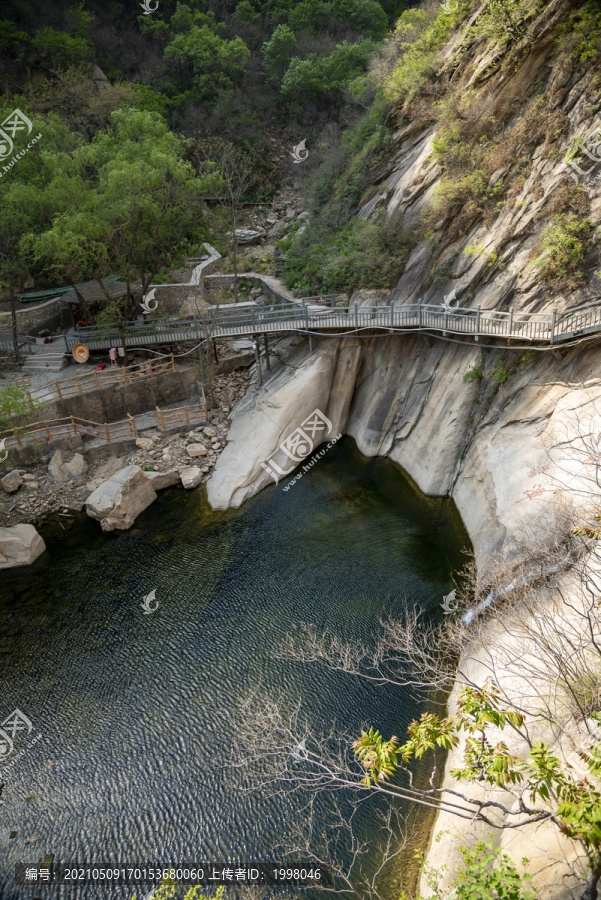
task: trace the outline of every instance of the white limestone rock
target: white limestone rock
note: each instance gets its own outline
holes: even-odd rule
[[[202,477],[202,472],[200,468],[196,466],[188,466],[182,468],[180,471],[181,482],[184,488],[189,490],[197,487],[201,483]]]
[[[20,488],[23,483],[23,479],[21,475],[18,471],[12,471],[2,478],[0,482],[5,493],[14,493]]]
[[[31,565],[46,549],[45,543],[32,524],[19,524],[11,527],[0,528],[0,569]]]
[[[166,472],[145,472],[146,477],[150,482],[155,491],[161,490],[176,485],[180,479],[178,472],[174,470]]]
[[[208,452],[207,448],[202,444],[198,443],[195,443],[187,445],[186,450],[187,454],[192,458],[197,458],[207,456]]]
[[[86,513],[100,522],[103,531],[125,530],[130,528],[138,515],[156,499],[156,493],[151,482],[139,466],[131,465],[120,470],[100,486],[86,499]]]
[[[66,460],[65,456],[61,450],[57,450],[53,455],[48,466],[48,471],[52,479],[56,482],[62,483],[67,482],[88,472],[88,465],[83,456],[76,452],[70,460]]]

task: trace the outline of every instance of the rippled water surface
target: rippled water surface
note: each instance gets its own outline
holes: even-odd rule
[[[0,812],[0,892],[2,898],[75,897],[75,893],[40,887],[15,888],[13,865],[52,854],[59,860],[153,862],[252,856],[269,853],[285,832],[290,810],[284,802],[240,793],[220,767],[235,736],[235,703],[259,685],[293,700],[299,696],[315,724],[337,721],[356,730],[366,721],[400,735],[419,709],[401,689],[386,690],[320,668],[285,662],[273,655],[287,633],[303,620],[347,638],[369,640],[382,616],[399,611],[404,598],[440,613],[438,606],[451,585],[451,571],[462,564],[460,529],[451,509],[441,501],[419,497],[392,462],[364,459],[346,439],[287,492],[273,486],[235,512],[211,513],[201,492],[165,491],[128,532],[106,535],[85,516],[44,531],[49,552],[32,571],[2,574],[0,656],[0,721],[18,707],[33,722],[33,732],[16,736],[14,762],[0,764],[0,781],[4,782]],[[86,888],[77,897],[122,897],[116,890]],[[139,604],[155,589],[159,609],[146,616]],[[377,829],[367,810],[360,825],[377,844]]]

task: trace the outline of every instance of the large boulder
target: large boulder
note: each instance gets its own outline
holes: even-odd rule
[[[149,479],[139,466],[133,465],[123,468],[102,484],[86,499],[86,510],[88,515],[99,520],[103,531],[125,530],[131,527],[137,516],[155,500],[157,495]]]
[[[177,471],[173,470],[165,473],[150,471],[145,472],[146,477],[150,482],[155,491],[161,490],[170,487],[179,483],[180,477]]]
[[[203,473],[201,469],[195,466],[189,466],[181,468],[180,473],[181,483],[185,489],[192,489],[197,487],[201,482]]]
[[[86,473],[88,469],[88,465],[83,456],[77,452],[68,460],[62,450],[57,450],[53,455],[48,466],[48,472],[53,480],[61,483],[69,481]]]
[[[236,229],[235,233],[236,243],[239,245],[252,245],[257,244],[262,241],[266,234],[265,230],[259,227],[255,229],[246,228]]]
[[[32,564],[46,549],[44,541],[32,524],[19,524],[11,527],[0,527],[0,569],[4,569]]]
[[[20,488],[23,483],[23,479],[20,473],[16,470],[9,473],[1,479],[2,488],[7,493],[14,493]]]

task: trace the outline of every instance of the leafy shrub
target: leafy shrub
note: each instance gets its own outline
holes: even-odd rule
[[[478,380],[482,378],[484,373],[484,363],[481,361],[466,371],[463,377],[463,381],[467,383],[473,381]]]
[[[541,253],[536,262],[544,282],[550,284],[561,282],[569,282],[574,286],[586,282],[586,268],[584,262],[596,227],[594,222],[588,218],[582,219],[572,213],[557,215],[543,233],[539,247]]]
[[[392,288],[400,279],[414,241],[413,236],[402,230],[398,216],[389,217],[383,214],[374,223],[363,219],[354,219],[338,230],[333,232],[325,227],[323,221],[308,229],[289,249],[284,268],[284,278],[287,284],[298,292],[315,291],[350,292],[356,288]]]
[[[518,371],[521,371],[528,367],[535,360],[537,355],[535,351],[527,350],[519,360],[516,367]]]
[[[474,849],[461,848],[463,859],[454,885],[456,900],[472,900],[479,897],[494,899],[499,898],[506,900],[536,900],[539,892],[526,886],[533,879],[529,873],[519,873],[509,856],[503,853],[490,842],[479,840]],[[523,858],[522,865],[526,865],[529,861]]]
[[[449,13],[438,7],[420,7],[404,11],[399,19],[392,41],[401,59],[386,80],[384,86],[386,96],[393,101],[402,98],[404,107],[412,101],[426,82],[437,70],[438,54],[448,36],[470,5],[464,0],[457,0],[457,9]]]
[[[507,380],[509,372],[505,368],[503,361],[500,357],[495,357],[495,368],[492,374],[492,380],[495,384],[499,385],[503,383]]]

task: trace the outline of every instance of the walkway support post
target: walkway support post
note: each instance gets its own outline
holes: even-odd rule
[[[480,305],[477,309],[476,325],[475,342],[479,342],[480,323],[481,311],[481,307]]]
[[[555,326],[556,322],[557,308],[554,308],[553,311],[552,315],[551,328],[551,332],[550,343],[553,344],[554,342],[554,336]]]
[[[271,368],[269,357],[269,352],[268,337],[266,332],[264,335],[265,357],[266,361],[266,367],[269,372]]]
[[[395,303],[391,302],[391,306],[390,325],[390,333],[393,333],[394,323],[394,304]]]
[[[421,329],[422,323],[421,298],[418,298],[418,327],[420,327]]]
[[[355,304],[355,327],[358,331],[358,305],[356,301]]]
[[[253,336],[253,341],[255,356],[255,360],[257,368],[258,378],[258,382],[261,387],[262,383],[262,374],[260,358],[260,354],[258,341],[256,335]]]

